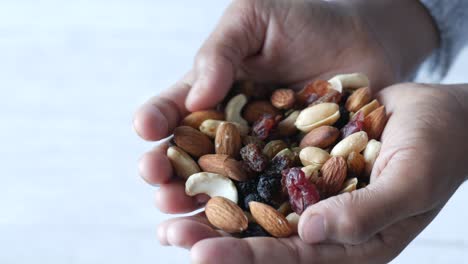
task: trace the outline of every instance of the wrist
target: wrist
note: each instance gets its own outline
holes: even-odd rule
[[[362,17],[370,32],[383,49],[393,70],[394,76],[396,81],[406,81],[412,78],[423,61],[436,49],[439,44],[439,37],[437,28],[431,16],[426,8],[417,0],[376,0],[372,1],[366,0],[338,0],[336,1],[351,5]]]

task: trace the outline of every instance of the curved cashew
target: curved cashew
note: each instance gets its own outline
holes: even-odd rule
[[[368,142],[363,154],[366,164],[365,171],[367,175],[370,175],[372,171],[375,161],[377,158],[380,152],[381,147],[381,143],[378,141],[374,139],[373,139]]]
[[[363,87],[369,86],[369,80],[366,75],[365,75],[361,73],[353,73],[349,74],[345,74],[337,75],[327,81],[332,85],[332,88],[340,92],[342,92],[344,88],[345,89],[355,89]]]
[[[181,148],[174,146],[172,146],[167,149],[167,156],[170,161],[172,166],[175,171],[176,175],[185,179],[187,179],[191,175],[200,172],[200,169],[197,163],[185,152]]]
[[[236,188],[233,182],[228,178],[219,174],[204,172],[200,172],[192,175],[188,178],[185,184],[185,191],[187,195],[192,196],[203,193],[208,195],[211,197],[220,196],[230,200],[237,204],[238,200],[238,193]]]
[[[348,192],[352,192],[352,191],[356,190],[358,182],[358,180],[357,178],[353,178],[348,180],[342,185],[345,186],[339,193],[340,194]]]
[[[238,94],[238,95],[231,98],[229,102],[227,104],[225,110],[226,121],[232,122],[236,122],[242,125],[247,126],[248,126],[248,122],[241,116],[241,112],[244,106],[246,105],[247,101],[247,97],[243,94]]]

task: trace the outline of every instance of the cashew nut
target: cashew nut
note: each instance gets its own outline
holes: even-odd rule
[[[344,88],[345,89],[355,89],[363,87],[369,86],[369,80],[366,75],[365,75],[361,73],[353,73],[349,74],[345,74],[337,75],[327,81],[332,85],[332,88],[340,92],[342,92]]]
[[[226,121],[239,123],[240,124],[246,126],[248,126],[248,122],[241,116],[241,112],[244,106],[246,105],[247,101],[247,97],[243,94],[238,94],[238,95],[231,98],[229,102],[227,104],[225,110]]]
[[[300,215],[296,214],[298,213],[293,212],[286,216],[286,219],[293,230],[295,234],[296,233],[298,232],[298,224],[300,219]]]
[[[183,178],[183,179],[187,179],[190,175],[200,172],[200,169],[197,163],[185,152],[181,148],[174,146],[172,146],[167,149],[167,156],[171,163],[171,164],[175,171],[176,175]]]
[[[375,162],[380,152],[381,146],[381,142],[378,141],[374,139],[373,139],[368,142],[363,154],[366,164],[365,171],[366,175],[371,175],[372,170]]]
[[[203,193],[208,195],[211,197],[220,196],[230,200],[237,204],[238,200],[238,193],[236,188],[233,182],[228,178],[219,174],[204,172],[200,172],[192,175],[188,178],[185,184],[185,191],[187,195],[192,196]]]
[[[347,192],[351,192],[357,189],[358,179],[356,178],[352,178],[348,180],[342,185],[345,186],[339,193],[340,194]]]

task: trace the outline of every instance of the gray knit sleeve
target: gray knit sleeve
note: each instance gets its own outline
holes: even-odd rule
[[[427,71],[424,75],[433,80],[439,80],[445,76],[459,53],[468,42],[468,0],[421,0],[421,1],[429,11],[437,25],[440,35],[440,47],[427,59],[422,68],[423,70]]]

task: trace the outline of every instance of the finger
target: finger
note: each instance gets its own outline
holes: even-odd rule
[[[212,107],[222,100],[227,93],[240,70],[242,60],[260,50],[264,36],[265,28],[259,17],[255,14],[254,1],[234,1],[225,12],[219,23],[214,31],[200,49],[196,57],[194,65],[196,77],[193,87],[190,91],[186,101],[186,106],[190,111],[194,111]]]
[[[191,71],[177,83],[157,96],[153,97],[140,107],[135,114],[133,123],[135,131],[145,140],[158,140],[167,137],[179,122],[182,117],[186,115],[187,111],[184,104],[185,100],[193,82],[193,75]]]
[[[203,239],[222,236],[221,234],[212,228],[205,216],[204,212],[191,216],[185,217],[181,217],[170,219],[160,224],[158,227],[157,235],[159,240],[162,245],[169,245],[186,248],[190,248],[197,242]]]
[[[425,176],[427,172],[417,168],[424,168],[424,166],[417,166],[400,158],[402,152],[394,155],[385,167],[381,174],[379,179],[362,189],[329,198],[309,207],[302,215],[299,224],[299,234],[306,243],[316,243],[329,240],[347,244],[360,244],[384,228],[398,221],[430,209],[430,203],[427,193],[430,189],[427,183],[423,182],[420,175]]]
[[[162,184],[156,194],[155,201],[156,207],[163,212],[173,214],[186,213],[191,212],[202,207],[209,199],[208,195],[201,194],[193,197],[186,195],[185,190],[185,186],[184,182],[180,181],[176,181],[165,184]]]
[[[140,176],[148,183],[152,185],[157,185],[167,183],[171,180],[173,176],[173,172],[171,164],[167,157],[166,153],[168,146],[167,142],[163,142],[157,145],[154,149],[144,154],[140,159],[138,167]]]

